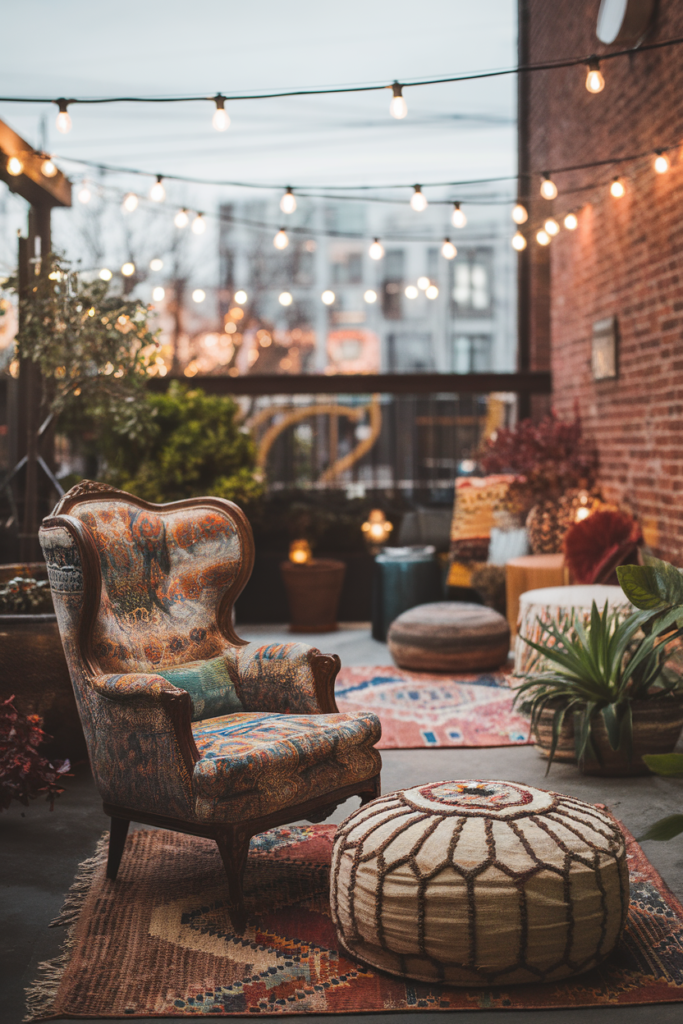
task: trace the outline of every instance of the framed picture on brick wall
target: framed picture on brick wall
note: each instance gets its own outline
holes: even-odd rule
[[[618,374],[618,341],[617,320],[616,315],[593,323],[592,344],[592,372],[594,380],[615,379]]]

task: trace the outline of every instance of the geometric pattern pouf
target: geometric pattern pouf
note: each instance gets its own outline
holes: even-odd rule
[[[386,795],[360,808],[345,820],[336,833],[331,868],[331,910],[341,947],[350,955],[374,967],[417,980],[467,986],[484,986],[556,981],[594,968],[615,948],[625,924],[629,901],[625,841],[615,821],[592,805],[570,797],[514,783],[469,780],[433,783]]]

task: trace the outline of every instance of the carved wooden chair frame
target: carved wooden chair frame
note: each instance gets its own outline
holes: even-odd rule
[[[219,632],[233,646],[248,645],[235,632],[232,620],[233,606],[252,573],[255,551],[252,529],[243,511],[227,499],[212,497],[193,498],[164,504],[153,504],[110,486],[84,480],[62,497],[50,516],[43,520],[43,529],[59,527],[68,530],[77,545],[82,561],[84,598],[79,625],[78,642],[88,678],[103,674],[93,649],[93,633],[101,598],[101,576],[100,557],[86,526],[69,512],[76,505],[88,500],[125,502],[159,514],[194,508],[213,508],[228,514],[236,526],[242,547],[242,564],[235,580],[221,600],[216,617]],[[206,824],[103,803],[103,810],[111,819],[107,869],[107,879],[116,879],[131,821],[211,839],[216,842],[227,874],[230,918],[236,930],[243,932],[246,922],[242,883],[251,837],[267,830],[302,819],[317,823],[328,817],[340,803],[357,794],[363,805],[380,794],[380,778],[378,774],[371,778],[342,787],[301,803],[235,824],[224,823]],[[176,692],[162,692],[158,699],[171,720],[182,758],[190,778],[200,757],[191,728],[192,703],[189,693],[180,689]],[[310,660],[320,714],[339,713],[333,692],[335,680],[341,666],[340,656],[319,653]]]

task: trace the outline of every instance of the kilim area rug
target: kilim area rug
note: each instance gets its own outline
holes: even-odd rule
[[[224,907],[226,884],[217,848],[212,842],[166,831],[137,831],[129,836],[117,883],[105,879],[106,846],[102,840],[94,857],[82,865],[58,923],[69,927],[63,955],[41,966],[41,974],[28,993],[29,1020],[88,1017],[98,1018],[350,1013],[425,1010],[568,1008],[683,1001],[683,909],[632,838],[627,834],[632,903],[625,935],[613,958],[598,969],[562,983],[491,989],[462,989],[407,981],[369,969],[339,953],[328,901],[329,865],[335,828],[334,824],[274,829],[253,839],[245,879],[249,923],[243,936],[234,935]]]
[[[379,749],[434,747],[490,747],[525,744],[529,742],[529,721],[512,709],[513,695],[502,672],[456,675],[422,674],[405,671],[392,666],[342,668],[337,679],[335,694],[340,711],[371,711],[377,714],[382,724],[382,739],[377,745]]]

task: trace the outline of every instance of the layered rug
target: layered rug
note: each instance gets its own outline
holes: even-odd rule
[[[341,668],[334,693],[341,712],[371,711],[377,714],[382,724],[382,740],[376,745],[381,749],[404,749],[426,747],[490,747],[525,744],[529,742],[529,721],[512,709],[513,694],[508,686],[504,672],[464,674],[458,676],[408,672],[391,666]]]
[[[278,828],[253,839],[245,879],[249,920],[244,936],[233,933],[225,908],[226,881],[216,845],[210,841],[164,831],[137,831],[129,836],[118,880],[114,884],[105,879],[106,846],[103,838],[93,859],[84,863],[57,923],[69,927],[63,955],[44,965],[28,996],[29,1020],[88,1017],[97,1018],[353,1013],[424,1010],[523,1009],[632,1005],[683,1001],[683,909],[631,837],[627,835],[631,890],[631,908],[625,935],[616,953],[599,968],[564,983],[489,989],[461,989],[408,981],[367,968],[339,953],[328,901],[329,867],[335,825]]]

